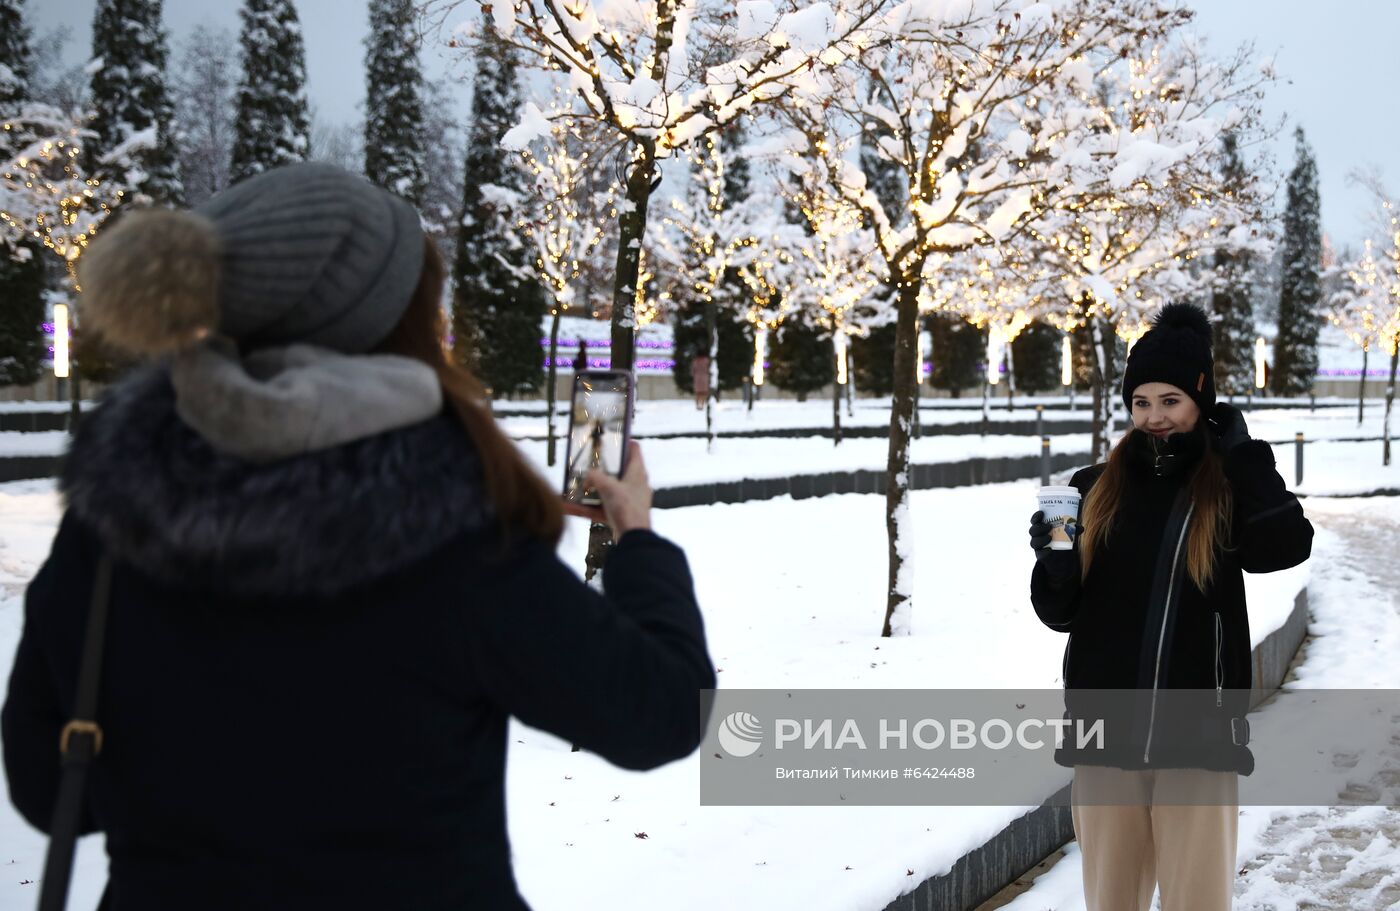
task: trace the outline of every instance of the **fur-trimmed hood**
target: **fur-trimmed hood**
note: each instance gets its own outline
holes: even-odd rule
[[[447,412],[413,425],[319,451],[259,465],[219,453],[178,417],[167,367],[149,365],[110,388],[100,408],[84,417],[63,469],[61,488],[70,509],[118,557],[166,584],[213,589],[235,596],[328,596],[374,580],[428,556],[457,535],[491,525],[492,515],[476,453],[463,427]]]

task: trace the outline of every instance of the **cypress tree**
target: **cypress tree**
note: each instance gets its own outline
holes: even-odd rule
[[[1222,394],[1246,394],[1253,386],[1253,349],[1255,334],[1252,293],[1255,269],[1254,256],[1250,250],[1223,246],[1214,253],[1209,288],[1211,310],[1217,318],[1213,323],[1213,342],[1216,388]],[[1238,147],[1238,137],[1228,132],[1223,139],[1221,178],[1225,190],[1241,193],[1250,179]]]
[[[500,147],[503,135],[515,125],[520,98],[514,49],[496,38],[488,17],[484,17],[484,38],[478,53],[464,171],[462,215],[453,273],[454,283],[453,318],[455,357],[477,372],[485,384],[498,396],[538,390],[543,382],[543,359],[540,343],[541,322],[548,311],[547,296],[530,265],[530,254],[517,231],[511,209],[522,202],[528,189],[524,170],[513,154]]]
[[[835,380],[835,367],[830,336],[811,323],[803,311],[799,310],[786,318],[773,335],[768,376],[773,385],[780,389],[794,393],[799,401],[805,401],[807,395],[823,388]]]
[[[932,339],[931,367],[929,381],[935,387],[949,392],[952,397],[960,397],[963,391],[979,384],[981,380],[979,369],[985,359],[986,341],[983,332],[959,317],[947,314],[934,314],[926,319]]]
[[[899,167],[879,151],[881,142],[894,142],[894,131],[884,123],[877,123],[863,135],[859,156],[862,172],[893,227],[898,228],[905,219],[908,211],[909,193],[905,176]]]
[[[282,165],[307,160],[310,147],[310,122],[306,93],[305,55],[300,24],[290,0],[245,0],[241,15],[242,76],[237,92],[236,130],[230,171],[234,182]]]
[[[91,75],[91,104],[96,116],[92,125],[98,137],[86,148],[89,173],[115,170],[129,192],[158,203],[178,205],[184,201],[172,131],[174,107],[165,82],[168,58],[165,34],[161,26],[162,0],[99,0],[94,14]],[[100,164],[101,159],[141,133],[154,130],[154,145],[126,155],[122,160]]]
[[[835,359],[830,333],[820,328],[814,321],[817,311],[814,302],[798,297],[793,310],[769,337],[769,379],[776,388],[795,393],[799,401],[804,401],[808,393],[818,390],[835,379]],[[783,211],[786,222],[810,237],[816,233],[801,209],[799,201],[806,193],[799,175],[793,174],[793,189],[784,201]]]
[[[674,308],[673,327],[674,356],[673,377],[676,387],[688,395],[693,395],[694,389],[690,366],[692,357],[707,355],[708,344],[703,303],[688,295]],[[720,308],[716,324],[718,348],[718,378],[720,391],[729,391],[741,387],[744,380],[751,372],[754,346],[751,328],[748,323],[726,318],[726,308]],[[680,296],[673,293],[673,300]]]
[[[909,194],[905,176],[900,168],[878,150],[881,142],[894,140],[894,131],[883,122],[877,122],[862,135],[860,154],[861,169],[892,225],[898,228],[907,215]],[[892,322],[872,328],[867,336],[852,338],[851,356],[853,364],[853,379],[859,391],[878,396],[890,395],[893,391],[896,324]],[[880,309],[893,309],[896,301],[895,288],[882,284],[875,299]]]
[[[740,388],[751,371],[753,356],[753,331],[747,319],[748,293],[737,268],[730,267],[722,273],[711,295],[715,307],[718,389],[711,389],[712,395]],[[672,376],[678,388],[689,395],[694,393],[694,385],[689,364],[694,356],[708,356],[709,347],[704,300],[687,286],[677,295],[673,327],[675,359]],[[743,152],[746,131],[741,117],[722,128],[719,141],[724,170],[722,195],[727,224],[738,226],[749,203],[750,185],[749,163]],[[737,238],[715,237],[715,247],[721,249]],[[698,187],[698,205],[705,205],[705,189],[692,182],[692,187]]]
[[[419,204],[422,200],[425,184],[425,148],[422,74],[413,37],[413,0],[370,0],[370,33],[366,40],[367,92],[365,134],[365,173],[371,181]]]
[[[0,244],[0,385],[30,385],[39,379],[45,349],[42,326],[45,311],[42,248],[38,241],[26,240],[14,245]],[[0,119],[7,119],[29,100],[29,83],[32,61],[28,30],[22,17],[22,0],[0,0]],[[22,149],[27,137],[13,135],[13,131],[0,131],[0,160],[7,160]]]
[[[852,375],[857,391],[876,396],[887,396],[893,393],[893,360],[896,325],[892,322],[870,328],[867,336],[854,336],[851,340],[851,355]]]
[[[35,244],[27,242],[14,247],[0,246],[0,386],[28,386],[39,380],[46,351],[42,327],[45,311],[43,262]]]
[[[1321,247],[1320,208],[1316,162],[1300,126],[1296,132],[1297,160],[1287,182],[1287,201],[1284,215],[1283,272],[1279,300],[1278,331],[1274,347],[1273,386],[1275,392],[1282,395],[1302,395],[1311,392],[1318,364],[1317,338],[1321,319]]]
[[[749,294],[737,268],[731,267],[722,274],[713,295],[716,306],[716,329],[718,353],[718,391],[727,391],[741,387],[745,378],[751,374],[754,348],[753,327],[748,320]],[[743,215],[752,209],[750,164],[747,153],[746,124],[742,116],[723,127],[719,139],[724,165],[723,199],[726,212],[730,213],[731,236],[716,239],[727,245],[736,242],[747,230]]]
[[[1024,328],[1010,344],[1017,389],[1024,392],[1048,392],[1060,387],[1061,331],[1040,321],[1033,321]]]

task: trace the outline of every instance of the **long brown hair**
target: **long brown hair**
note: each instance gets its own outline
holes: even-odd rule
[[[1187,568],[1189,576],[1198,588],[1205,591],[1213,576],[1218,550],[1228,548],[1233,507],[1231,491],[1224,474],[1222,458],[1207,444],[1189,481],[1190,493],[1195,505],[1188,534],[1187,549]],[[1082,518],[1085,533],[1079,542],[1082,575],[1086,579],[1096,550],[1107,541],[1125,494],[1127,466],[1127,443],[1134,430],[1130,429],[1112,449],[1104,471],[1090,490],[1083,505]]]
[[[482,383],[468,370],[454,361],[447,348],[446,321],[441,305],[446,269],[432,239],[425,238],[423,271],[409,305],[397,325],[375,351],[412,357],[429,365],[437,374],[445,400],[464,426],[481,460],[486,487],[502,527],[512,532],[523,532],[552,545],[557,543],[563,531],[562,500],[529,465],[493,419]]]

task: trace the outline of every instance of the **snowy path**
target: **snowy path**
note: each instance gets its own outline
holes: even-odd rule
[[[1312,497],[1304,505],[1317,530],[1309,593],[1313,621],[1300,660],[1285,683],[1286,689],[1339,688],[1400,688],[1400,563],[1400,497],[1331,501]],[[1244,808],[1241,812],[1235,911],[1378,911],[1400,909],[1400,810],[1381,806]],[[1076,844],[1068,845],[1062,858],[1025,892],[1005,905],[988,905],[1004,911],[1084,911],[1080,857]],[[1400,803],[1400,742],[1395,744],[1380,772],[1347,784],[1378,803]]]
[[[1326,556],[1313,562],[1314,627],[1289,687],[1400,687],[1400,672],[1394,660],[1400,649],[1400,550],[1400,499],[1388,498],[1349,503],[1312,499],[1307,504]],[[1400,809],[1373,806],[1274,811],[1259,808],[1246,812],[1272,821],[1256,835],[1256,854],[1241,865],[1245,873],[1235,893],[1238,911],[1321,911],[1325,909],[1400,909]],[[1351,786],[1378,803],[1400,804],[1400,743],[1395,743],[1385,770]],[[1365,615],[1358,618],[1356,608],[1365,605]]]

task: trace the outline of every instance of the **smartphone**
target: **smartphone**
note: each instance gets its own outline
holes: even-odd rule
[[[586,477],[590,470],[597,469],[620,478],[625,468],[634,390],[630,371],[581,371],[575,375],[572,392],[563,494],[566,501],[587,506],[601,505],[597,490],[587,484]]]

